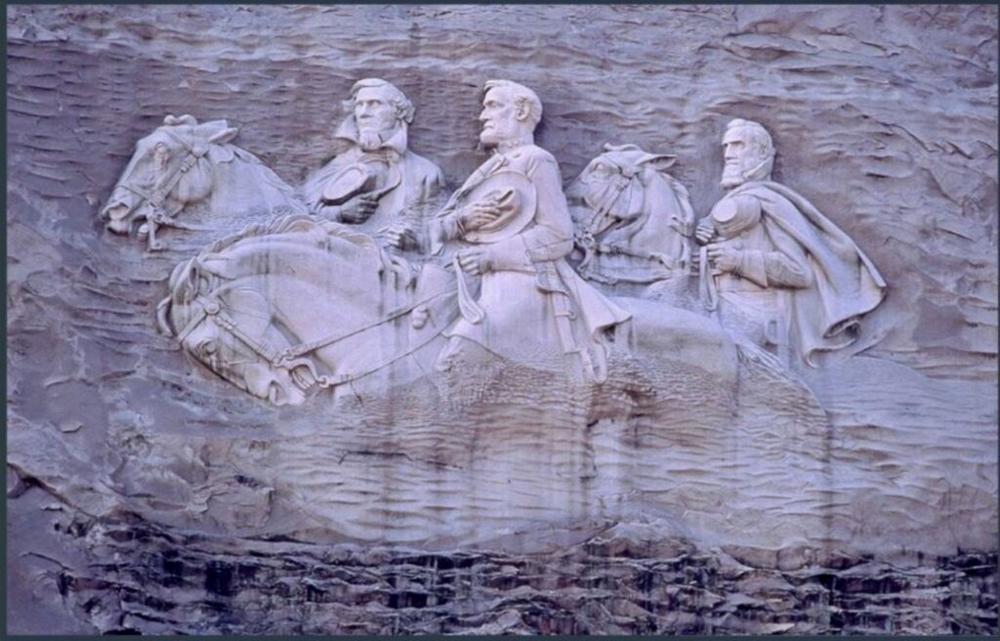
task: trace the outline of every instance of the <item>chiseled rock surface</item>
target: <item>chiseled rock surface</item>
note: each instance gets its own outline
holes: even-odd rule
[[[45,7],[8,10],[8,619],[11,632],[586,632],[996,632],[997,70],[995,7],[971,7]],[[200,369],[156,329],[155,309],[173,267],[205,245],[210,233],[167,230],[167,249],[149,254],[141,242],[107,233],[96,216],[138,141],[173,112],[239,127],[238,143],[293,185],[326,162],[351,83],[373,75],[396,83],[417,106],[409,148],[439,164],[452,188],[484,159],[476,148],[479,89],[487,78],[508,77],[536,89],[546,107],[537,142],[555,155],[568,182],[611,141],[679,157],[670,174],[688,187],[695,212],[702,217],[720,196],[720,133],[734,116],[765,123],[779,152],[774,177],[808,197],[869,255],[889,284],[888,298],[869,318],[880,341],[862,357],[810,374],[805,385],[746,361],[735,378],[680,362],[617,363],[610,383],[595,395],[517,371],[484,373],[488,386],[466,381],[451,405],[430,386],[401,389],[384,405],[315,402],[299,408],[271,409]]]
[[[972,553],[888,563],[866,555],[835,555],[818,564],[758,568],[720,549],[701,549],[688,540],[664,535],[665,524],[654,520],[629,524],[602,523],[576,529],[535,533],[533,554],[468,549],[443,553],[397,546],[317,545],[286,541],[230,540],[169,532],[132,518],[111,525],[68,518],[55,521],[66,536],[87,540],[103,561],[84,572],[68,566],[50,570],[51,591],[58,591],[67,610],[104,633],[289,634],[748,634],[826,634],[842,632],[872,634],[987,634],[997,629],[996,553]]]

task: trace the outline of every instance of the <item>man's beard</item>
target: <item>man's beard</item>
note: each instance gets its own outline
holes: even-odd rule
[[[358,123],[357,128],[359,145],[363,151],[374,151],[380,148],[383,143],[391,138],[398,129],[399,125],[398,123],[386,129],[380,130],[373,126],[366,126]]]
[[[720,183],[721,187],[728,189],[740,186],[747,180],[745,174],[745,169],[742,163],[726,163],[724,167],[722,177]]]
[[[479,147],[486,149],[494,147],[500,144],[502,136],[497,134],[495,127],[493,127],[486,129],[484,124],[484,128],[480,130],[479,141]]]

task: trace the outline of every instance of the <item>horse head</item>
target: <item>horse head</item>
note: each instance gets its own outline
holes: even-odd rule
[[[672,267],[684,268],[690,254],[689,239],[693,232],[695,218],[686,189],[666,171],[676,162],[673,155],[647,153],[636,145],[605,145],[604,153],[593,159],[566,190],[579,237],[592,244],[591,250],[646,259],[652,258]]]
[[[245,392],[276,405],[301,404],[306,398],[304,391],[292,378],[289,369],[276,366],[276,349],[288,347],[281,335],[274,330],[271,304],[253,287],[247,285],[242,278],[226,273],[230,263],[224,253],[215,254],[208,252],[179,264],[174,270],[169,281],[169,296],[160,302],[157,308],[158,323],[162,332],[177,339],[181,348],[214,373]]]
[[[100,215],[109,230],[118,234],[150,233],[155,224],[164,222],[192,204],[204,201],[212,192],[216,185],[215,168],[217,164],[231,162],[234,157],[234,146],[228,144],[238,133],[238,129],[229,127],[224,119],[199,124],[193,116],[185,115],[178,117],[168,115],[164,120],[164,124],[137,142],[133,156],[118,181]],[[151,236],[151,249],[155,245]]]

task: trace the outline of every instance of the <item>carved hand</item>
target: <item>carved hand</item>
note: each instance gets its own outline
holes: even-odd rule
[[[695,232],[695,236],[697,241],[702,244],[706,244],[710,242],[715,235],[715,229],[711,222],[710,218],[706,217],[699,222]]]
[[[732,272],[738,269],[741,261],[741,256],[742,252],[729,246],[716,243],[707,245],[707,255],[713,266],[718,272]]]
[[[501,208],[493,201],[488,200],[483,202],[478,202],[464,209],[459,215],[460,222],[463,228],[470,231],[477,229],[495,221],[502,213]]]
[[[411,325],[413,329],[422,329],[426,324],[430,316],[430,310],[425,306],[422,305],[415,308],[412,313],[411,320]]]
[[[488,250],[479,248],[473,248],[461,251],[457,254],[460,266],[466,272],[473,275],[480,275],[492,270],[492,261]]]
[[[419,244],[417,239],[415,230],[405,225],[395,225],[384,230],[384,237],[389,246],[403,250],[413,248],[417,248]]]
[[[378,198],[370,195],[362,195],[347,203],[341,208],[340,215],[340,220],[345,223],[352,224],[361,224],[368,220],[375,211],[378,205]]]

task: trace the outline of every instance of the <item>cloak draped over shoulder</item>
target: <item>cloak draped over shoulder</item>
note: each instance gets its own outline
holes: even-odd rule
[[[760,221],[779,251],[791,256],[805,252],[812,275],[812,285],[804,288],[788,289],[787,294],[790,305],[790,337],[796,350],[808,364],[815,365],[814,359],[818,352],[832,351],[849,346],[856,339],[851,330],[857,327],[860,316],[873,310],[884,299],[886,283],[874,265],[854,241],[805,198],[788,187],[772,181],[750,181],[732,190],[726,197],[749,196],[759,200],[763,214]],[[801,249],[786,246],[790,242],[796,242]],[[783,233],[772,233],[773,228],[779,228]]]

